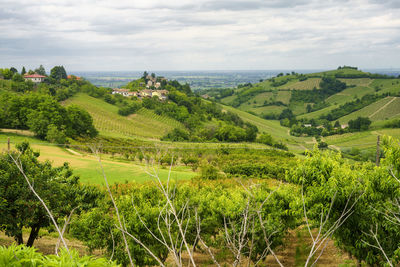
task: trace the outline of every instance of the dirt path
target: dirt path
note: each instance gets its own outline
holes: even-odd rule
[[[395,100],[396,100],[396,97],[393,97],[390,101],[383,106],[377,110],[372,114],[368,116],[370,118],[374,116],[374,115],[378,113],[390,104]]]
[[[67,151],[73,154],[78,156],[82,156],[82,154],[75,151],[71,149],[67,148],[66,149]]]

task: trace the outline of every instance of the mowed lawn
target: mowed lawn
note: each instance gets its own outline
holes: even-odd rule
[[[98,161],[96,157],[90,154],[82,154],[78,151],[69,151],[65,149],[31,137],[18,135],[10,133],[0,133],[0,151],[5,151],[7,148],[7,137],[10,137],[12,143],[11,148],[14,149],[14,144],[24,141],[30,142],[34,150],[40,151],[40,160],[50,160],[54,166],[61,166],[64,162],[68,162],[74,171],[74,174],[79,175],[82,183],[95,184],[104,185],[104,178]],[[126,162],[121,162],[112,160],[105,155],[102,164],[109,183],[142,182],[152,180],[151,176],[146,173],[146,171],[154,172],[147,168],[145,164]],[[189,168],[180,166],[174,167],[171,173],[171,179],[190,179],[198,174],[194,172]],[[158,168],[157,172],[162,180],[166,180],[169,172],[169,168]]]

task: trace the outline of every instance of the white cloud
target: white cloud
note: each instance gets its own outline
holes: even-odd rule
[[[169,0],[135,1],[126,0],[112,1],[105,0],[55,1],[48,0],[32,2],[23,0],[11,1],[5,0],[0,3],[0,67],[28,65],[32,68],[44,63],[49,66],[64,64],[69,69],[81,70],[204,69],[238,69],[317,68],[347,64],[350,58],[352,64],[364,67],[380,67],[395,66],[399,67],[400,11],[395,1],[359,0],[350,1],[342,0],[318,1],[294,0],[274,0],[268,1],[254,0],[210,1]]]

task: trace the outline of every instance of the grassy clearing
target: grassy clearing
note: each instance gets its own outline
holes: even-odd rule
[[[116,137],[134,137],[159,138],[171,130],[176,127],[181,127],[180,123],[168,117],[156,115],[154,112],[143,108],[136,113],[127,117],[118,115],[118,107],[105,102],[101,100],[82,93],[80,93],[64,102],[64,105],[70,105],[74,104],[83,108],[89,112],[93,118],[95,127],[99,130],[101,135]]]
[[[15,134],[5,133],[0,133],[0,150],[5,150],[7,147],[7,137],[10,137],[12,144],[11,148],[14,148],[14,144],[24,141],[28,141],[34,149],[40,151],[40,160],[50,160],[54,166],[61,166],[64,162],[68,162],[74,171],[74,173],[81,177],[81,182],[91,184],[104,184],[104,179],[97,159],[92,155],[79,152],[75,154],[65,149],[48,143],[32,137],[23,136]],[[103,165],[104,169],[110,183],[139,182],[139,183],[151,180],[151,178],[146,172],[146,166],[137,161],[138,162],[121,162],[113,160],[108,156],[104,154]],[[177,167],[172,170],[171,177],[173,179],[189,179],[197,175],[196,173],[185,167]],[[168,169],[159,168],[158,172],[162,180],[166,179],[168,175]]]

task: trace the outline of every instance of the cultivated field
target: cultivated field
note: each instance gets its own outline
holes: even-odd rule
[[[400,102],[399,98],[395,97],[387,97],[382,99],[367,106],[359,110],[347,115],[340,118],[341,123],[346,123],[350,120],[354,120],[358,117],[369,117],[373,121],[384,120],[396,116],[400,114]]]
[[[298,81],[293,83],[289,83],[284,85],[278,88],[282,89],[301,90],[312,90],[315,86],[318,90],[321,79],[322,78],[310,78],[304,81]]]
[[[160,138],[175,127],[180,127],[180,123],[168,117],[156,115],[154,112],[143,108],[135,114],[125,117],[118,114],[118,107],[105,102],[82,93],[80,93],[64,102],[64,105],[70,105],[74,104],[83,108],[89,112],[93,118],[95,127],[99,130],[101,135],[116,137],[133,137],[156,138]]]

